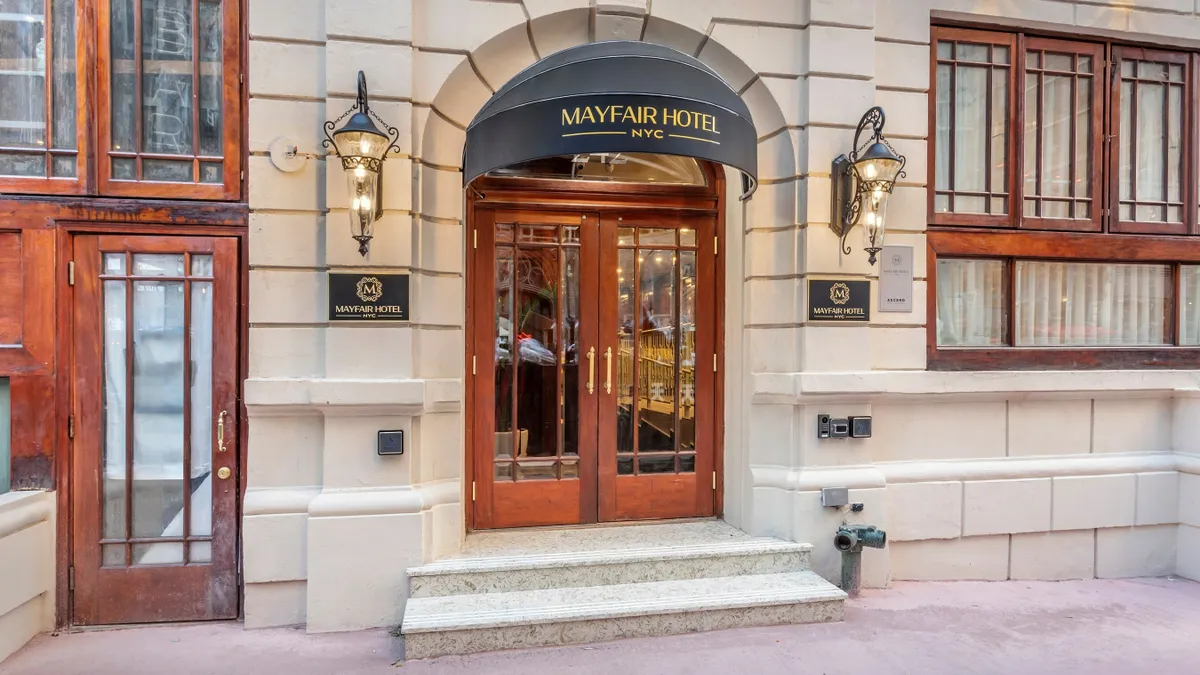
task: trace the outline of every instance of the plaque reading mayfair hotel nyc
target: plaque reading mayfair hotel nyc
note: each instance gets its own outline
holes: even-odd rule
[[[863,280],[843,280],[808,279],[808,321],[853,322],[864,322],[869,320],[870,306],[870,282]]]
[[[329,320],[334,321],[407,321],[409,317],[409,274],[392,274],[328,273],[329,297]]]

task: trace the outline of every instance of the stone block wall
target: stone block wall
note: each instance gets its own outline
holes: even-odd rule
[[[837,563],[830,534],[845,516],[819,507],[820,487],[846,485],[866,509],[856,517],[892,529],[892,546],[866,554],[868,584],[919,578],[1052,578],[1170,573],[1200,576],[1200,508],[1195,506],[1200,430],[1188,408],[1196,372],[1025,374],[926,373],[925,245],[930,23],[944,17],[1103,36],[1123,34],[1200,49],[1200,21],[1193,0],[653,0],[250,0],[250,377],[244,392],[250,419],[249,482],[244,521],[247,626],[306,623],[313,632],[398,624],[403,611],[406,567],[458,549],[470,485],[463,477],[464,271],[465,222],[461,167],[466,125],[492,93],[523,68],[560,49],[594,40],[641,38],[693,54],[719,72],[749,104],[759,135],[759,191],[746,204],[729,195],[724,250],[726,275],[725,519],[749,531],[813,542],[819,570]],[[878,279],[861,252],[840,256],[830,222],[830,161],[848,150],[860,115],[876,103],[888,111],[887,133],[909,164],[890,202],[888,243],[915,247],[914,312],[874,315],[869,325],[832,327],[805,322],[806,280],[812,275]],[[401,131],[400,152],[384,165],[384,213],[365,259],[349,235],[343,174],[321,147],[322,124],[350,107],[358,69],[366,73],[374,111]],[[325,275],[330,270],[410,273],[412,321],[398,326],[332,325],[325,318]],[[868,441],[816,442],[816,413],[874,414],[876,435]],[[282,173],[271,164],[266,147],[281,135],[293,139],[308,160],[298,172]],[[404,428],[409,446],[403,458],[376,457],[375,430]]]

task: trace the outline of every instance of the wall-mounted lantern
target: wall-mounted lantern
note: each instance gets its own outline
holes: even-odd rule
[[[837,156],[832,163],[832,191],[831,230],[840,237],[842,253],[849,255],[852,251],[845,241],[849,231],[857,224],[862,224],[864,245],[870,264],[874,265],[883,245],[887,202],[897,180],[904,176],[905,157],[897,154],[882,134],[885,118],[883,108],[876,106],[866,112],[858,125],[850,154]],[[860,146],[860,137],[869,126],[872,132],[871,137]]]
[[[383,163],[389,151],[398,152],[399,131],[382,120],[369,107],[365,74],[359,70],[356,101],[353,106],[336,120],[324,124],[326,138],[322,145],[335,151],[347,176],[349,192],[349,213],[352,237],[359,242],[359,253],[365,257],[373,234],[373,224],[383,213],[380,184]],[[348,121],[339,129],[334,131],[336,124],[349,116]],[[382,125],[386,132],[380,130],[371,119],[373,117]]]

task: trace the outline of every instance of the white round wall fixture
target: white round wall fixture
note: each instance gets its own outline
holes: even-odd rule
[[[307,155],[299,152],[297,144],[294,140],[288,137],[280,137],[273,140],[268,146],[272,163],[279,170],[290,173],[302,170],[307,160]]]

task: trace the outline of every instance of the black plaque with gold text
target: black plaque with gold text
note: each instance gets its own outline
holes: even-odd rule
[[[329,297],[329,320],[334,321],[356,320],[361,321],[407,321],[409,317],[409,274],[343,273],[328,273]]]
[[[870,282],[863,280],[843,280],[808,279],[808,321],[864,322],[869,320],[870,308]]]

